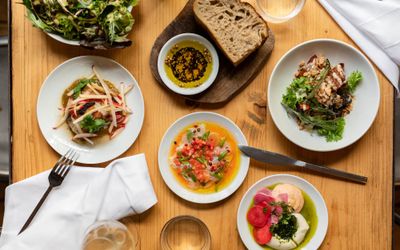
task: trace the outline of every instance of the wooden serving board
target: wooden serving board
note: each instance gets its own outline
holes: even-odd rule
[[[253,53],[244,61],[240,65],[236,67],[223,55],[222,51],[216,46],[220,62],[218,76],[212,85],[205,91],[199,94],[190,96],[181,95],[186,99],[196,103],[213,104],[222,104],[227,102],[248,84],[261,70],[268,58],[274,46],[274,35],[269,28],[269,35],[263,46]],[[160,84],[169,90],[163,82],[158,72],[157,63],[159,53],[164,44],[171,38],[176,35],[183,33],[196,33],[206,37],[210,42],[214,42],[209,36],[206,31],[201,28],[196,22],[192,8],[194,0],[189,0],[183,9],[179,14],[164,30],[157,38],[152,48],[150,58],[150,67],[153,75]]]

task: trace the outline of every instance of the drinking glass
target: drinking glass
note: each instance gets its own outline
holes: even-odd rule
[[[257,0],[257,8],[260,14],[267,22],[276,23],[281,23],[287,21],[295,16],[301,11],[305,4],[305,0]]]
[[[138,233],[136,229],[129,231],[127,227],[123,224],[117,221],[107,220],[109,221],[99,221],[90,226],[87,230],[82,249],[85,250],[139,250],[139,238]]]
[[[209,250],[211,246],[211,238],[210,233],[206,225],[200,220],[192,216],[186,215],[178,216],[173,218],[166,223],[162,229],[160,238],[162,250]]]

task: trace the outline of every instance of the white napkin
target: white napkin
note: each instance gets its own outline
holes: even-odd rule
[[[400,62],[400,33],[399,29],[400,21],[400,0],[319,0],[320,3],[342,28],[365,53],[377,66],[389,80],[399,93],[399,88],[400,72],[399,68]]]
[[[115,160],[107,168],[73,167],[61,185],[50,193],[45,202],[28,228],[21,234],[16,236],[47,188],[49,170],[7,187],[5,201],[5,212],[0,242],[1,249],[17,250],[21,249],[40,250],[79,250],[85,235],[85,230],[97,220],[118,219],[134,214],[141,213],[153,206],[157,201],[148,172],[147,164],[143,154]]]

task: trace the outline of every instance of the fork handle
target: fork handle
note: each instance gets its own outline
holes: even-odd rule
[[[24,225],[18,234],[21,234],[30,224],[38,211],[46,199],[50,192],[53,188],[54,187],[50,185],[46,191],[43,195],[39,202],[34,209]]]

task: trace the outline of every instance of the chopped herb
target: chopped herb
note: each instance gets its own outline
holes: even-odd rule
[[[226,139],[224,136],[220,141],[218,145],[219,147],[223,147],[226,141]]]
[[[78,98],[81,93],[82,89],[84,89],[88,83],[89,84],[91,81],[92,80],[85,78],[84,78],[80,80],[78,84],[74,87],[73,92],[73,97],[74,99]]]
[[[187,140],[190,142],[192,139],[194,135],[194,133],[190,130],[188,130],[186,134]]]
[[[222,152],[218,157],[219,162],[220,161],[225,158],[228,152],[226,151]]]
[[[205,141],[207,141],[208,138],[210,134],[210,131],[208,131],[206,132],[199,138]]]
[[[88,115],[84,117],[84,118],[80,123],[81,128],[90,133],[95,133],[99,131],[103,128],[108,124],[105,120],[101,119],[94,119],[92,115]]]

